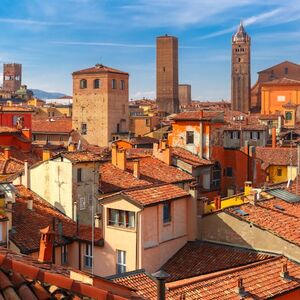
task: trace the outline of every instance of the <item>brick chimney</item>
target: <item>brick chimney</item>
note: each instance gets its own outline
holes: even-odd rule
[[[140,177],[140,164],[139,160],[134,160],[133,163],[133,175],[134,177],[139,179]]]
[[[4,149],[4,153],[5,159],[9,159],[11,156],[11,148],[9,147],[5,147]]]
[[[276,127],[272,127],[272,148],[276,148]]]
[[[50,160],[51,156],[51,153],[49,149],[43,149],[42,155],[42,159],[43,161]]]
[[[215,209],[217,210],[221,209],[221,196],[219,195],[217,196],[215,196],[214,199]]]
[[[54,238],[55,234],[53,230],[50,229],[50,225],[40,230],[41,234],[40,245],[38,261],[44,263],[52,263],[52,258],[54,242]]]
[[[242,300],[243,298],[243,297],[247,296],[248,293],[246,292],[244,287],[243,284],[243,280],[242,278],[238,278],[237,286],[236,291],[236,292],[241,298]]]
[[[69,152],[73,152],[76,151],[76,148],[74,144],[72,143],[68,145],[68,150]]]
[[[280,277],[285,280],[289,280],[290,278],[289,279],[289,274],[287,266],[287,263],[284,263],[282,266],[281,272],[280,273]]]
[[[158,159],[162,161],[168,165],[171,165],[171,150],[168,146],[166,142],[167,141],[161,141],[158,143],[154,143],[153,146],[153,156]]]
[[[117,167],[121,169],[122,170],[126,170],[126,149],[119,149],[117,145],[113,144],[112,147],[112,164]]]
[[[32,135],[31,137],[31,130],[28,128],[22,128],[22,133],[27,139],[31,139]]]

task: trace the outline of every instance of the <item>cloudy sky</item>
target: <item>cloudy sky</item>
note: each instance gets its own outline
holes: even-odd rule
[[[230,59],[231,37],[241,19],[252,38],[252,84],[256,79],[256,72],[286,59],[300,64],[300,0],[146,0],[1,0],[0,19],[0,62],[18,62],[23,64],[23,82],[30,87],[71,94],[72,89],[71,72],[101,63],[130,73],[130,98],[155,97],[155,37],[166,33],[179,37],[179,71],[180,83],[191,83],[193,100],[209,100],[230,99]]]

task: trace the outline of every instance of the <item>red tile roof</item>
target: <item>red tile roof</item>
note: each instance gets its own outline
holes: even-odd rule
[[[148,187],[131,191],[125,191],[121,193],[123,194],[141,205],[144,206],[155,204],[166,201],[173,200],[185,197],[189,197],[189,193],[186,192],[186,191],[179,187],[175,185],[168,184],[166,185],[152,187]]]
[[[296,148],[284,147],[276,148],[264,147],[256,147],[256,158],[260,159],[263,162],[262,167],[264,169],[268,168],[270,165],[287,166],[291,164],[294,166],[298,165],[297,164],[297,150]]]
[[[13,212],[12,216],[13,229],[10,234],[10,238],[23,253],[38,252],[40,241],[40,229],[41,229],[53,224],[53,220],[55,217],[56,228],[56,232],[58,232],[58,223],[62,223],[62,237],[56,236],[56,244],[62,244],[69,242],[73,239],[77,239],[85,241],[92,241],[92,231],[91,226],[81,225],[79,226],[79,230],[77,235],[77,224],[71,219],[61,213],[47,202],[37,195],[23,186],[17,186],[17,192],[16,203],[13,204]],[[96,228],[95,233],[95,242],[98,243],[102,240],[102,231],[100,228]],[[33,199],[33,210],[27,209],[27,201],[28,197]]]
[[[95,154],[94,152],[88,151],[64,151],[51,158],[52,160],[58,158],[56,157],[61,157],[65,158],[69,160],[73,163],[93,162],[98,162],[104,159],[102,155]]]
[[[173,120],[180,121],[184,121],[186,120],[191,121],[210,120],[216,119],[219,120],[223,120],[223,112],[221,111],[208,111],[204,110],[202,111],[193,111],[183,112],[176,115],[172,118]],[[203,113],[203,117],[202,115]]]
[[[48,119],[42,118],[44,119],[38,118],[33,118],[32,121],[32,132],[35,133],[51,133],[56,134],[54,133],[61,134],[69,134],[72,130],[72,118],[66,118],[54,118]]]
[[[185,279],[167,284],[167,299],[180,299],[180,296],[190,300],[202,299],[209,300],[220,299],[224,300],[239,299],[269,299],[279,295],[285,292],[292,291],[300,288],[300,266],[290,261],[283,257],[278,257],[222,272],[218,274],[214,273],[209,276],[200,276],[188,279]],[[247,294],[241,298],[237,291],[237,281],[242,278],[245,291]],[[283,280],[280,275],[282,267],[286,262],[291,280]]]
[[[267,85],[300,85],[300,81],[298,80],[291,79],[287,78],[284,77],[284,78],[275,79],[271,81],[266,82],[262,82],[261,84],[262,86]]]
[[[217,244],[197,241],[198,242],[189,242],[182,248],[160,268],[171,275],[167,280],[168,282],[210,273],[248,264],[258,261],[264,260],[272,257],[273,256],[251,250]]]
[[[0,105],[0,111],[7,112],[28,112],[32,113],[35,111],[32,108],[19,106],[4,106]]]
[[[5,157],[1,152],[0,154],[0,175],[14,174],[14,173],[18,172],[22,172],[24,168],[24,164],[23,162],[12,157],[11,157],[7,159]]]
[[[181,160],[195,167],[206,166],[212,165],[214,163],[206,159],[201,158],[195,155],[189,151],[179,147],[176,147],[171,149],[172,156]]]
[[[299,230],[300,226],[300,203],[297,202],[293,203],[289,203],[283,200],[276,198],[272,198],[274,199],[260,201],[255,205],[248,203],[242,205],[238,207],[249,215],[243,216],[236,211],[236,207],[229,208],[225,209],[225,212],[237,218],[247,222],[253,224],[262,229],[270,232],[296,245],[300,246],[300,234]],[[283,210],[275,208],[277,207],[283,208]]]
[[[128,75],[128,73],[115,69],[105,66],[101,64],[96,64],[95,66],[85,69],[84,69],[77,71],[73,72],[72,75],[89,74],[93,73],[91,74],[97,73],[95,74],[102,73],[112,73],[123,74]]]
[[[120,300],[131,299],[131,296],[125,297],[119,296],[120,290],[120,286],[99,277],[97,279],[97,287],[74,280],[70,276],[70,271],[77,271],[71,268],[59,266],[52,264],[41,263],[29,256],[21,255],[4,248],[0,248],[0,299],[8,300],[15,299],[31,300],[44,299],[87,299]],[[131,290],[126,290],[126,294],[131,295]]]
[[[123,171],[117,167],[108,162],[101,165],[100,168],[101,179],[100,186],[100,190],[104,193],[110,193],[119,191],[143,186],[147,186],[151,184],[174,183],[184,182],[188,182],[193,180],[192,176],[172,166],[170,166],[153,157],[146,156],[138,158],[140,163],[140,178],[138,179],[133,176],[133,161],[127,160],[127,167],[126,171]]]

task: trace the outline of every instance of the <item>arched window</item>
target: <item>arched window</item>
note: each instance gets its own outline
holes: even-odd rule
[[[87,80],[85,79],[81,79],[80,82],[80,89],[84,89],[87,88]]]
[[[94,89],[99,89],[101,87],[101,83],[100,79],[95,79],[94,82]]]
[[[219,189],[221,185],[221,166],[219,162],[215,162],[215,163],[212,169],[212,188]]]

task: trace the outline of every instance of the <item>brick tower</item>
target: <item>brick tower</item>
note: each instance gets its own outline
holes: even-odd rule
[[[250,110],[251,88],[250,60],[250,36],[246,32],[241,21],[236,33],[232,36],[232,62],[231,85],[231,98],[232,110],[240,111],[246,113]]]
[[[78,130],[86,141],[91,144],[103,147],[107,147],[114,136],[128,134],[129,126],[129,116],[128,107],[129,103],[128,84],[129,74],[125,72],[107,67],[100,64],[98,64],[93,67],[79,71],[73,72],[73,102],[72,123],[73,129]]]
[[[22,65],[20,64],[12,63],[10,64],[3,64],[3,90],[8,91],[14,93],[18,90],[19,90],[21,86],[22,72]]]
[[[166,35],[164,36],[157,37],[156,43],[157,47],[156,60],[157,83],[156,87],[157,91],[157,103],[159,111],[164,112],[168,114],[178,113],[179,111],[178,81],[178,38]]]

